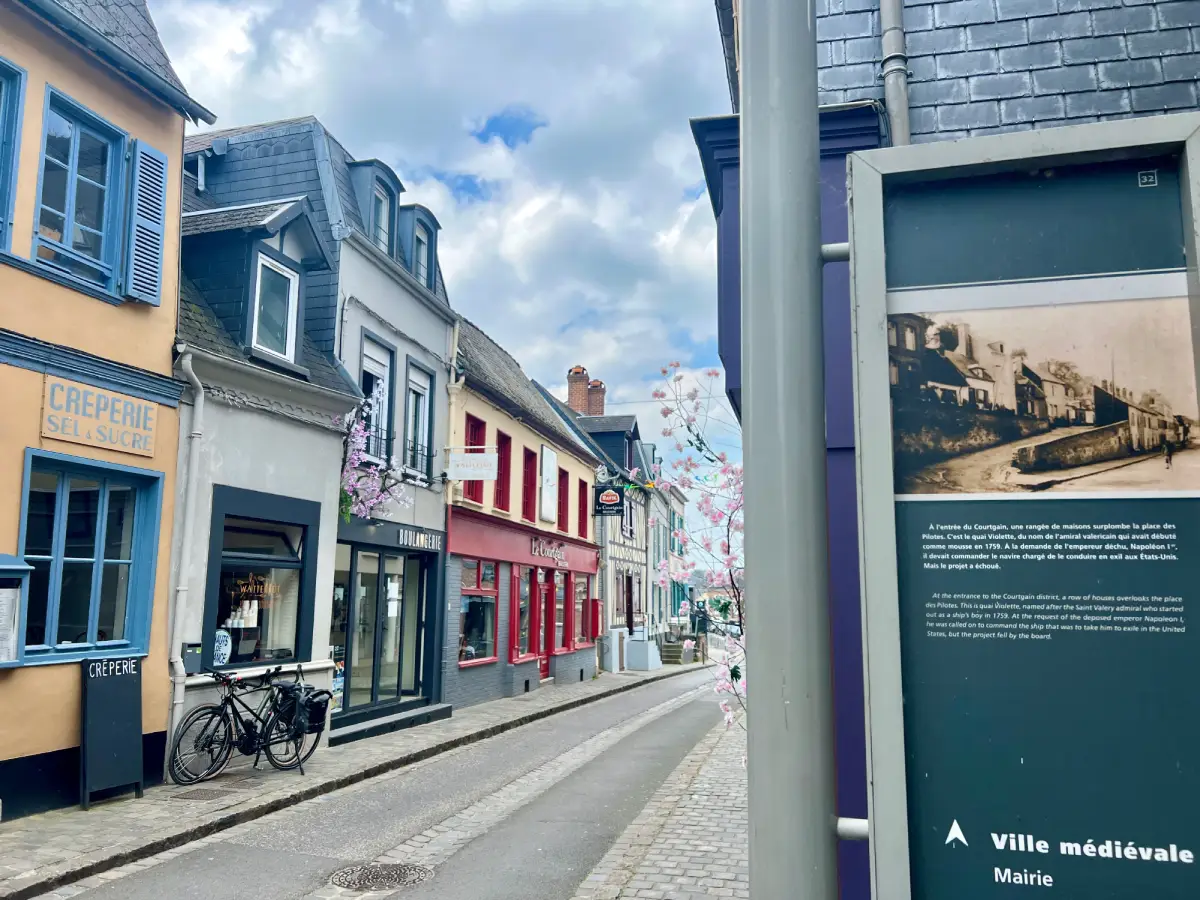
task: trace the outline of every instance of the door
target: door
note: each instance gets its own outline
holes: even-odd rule
[[[421,557],[356,550],[350,572],[340,575],[353,586],[350,603],[339,608],[337,604],[339,583],[335,575],[335,614],[331,629],[331,644],[344,655],[344,692],[340,709],[358,709],[403,698],[421,697],[421,651],[423,643],[425,612],[425,572]]]
[[[541,611],[542,634],[539,644],[539,656],[540,678],[549,678],[549,660],[554,644],[554,600],[551,583],[542,583],[541,579],[545,577],[544,571],[538,571],[539,582],[537,586],[539,607]]]

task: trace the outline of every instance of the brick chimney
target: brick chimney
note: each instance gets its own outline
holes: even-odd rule
[[[592,416],[604,416],[605,410],[606,386],[601,380],[591,380],[587,386],[587,415]]]
[[[589,376],[585,367],[577,365],[569,370],[567,375],[568,389],[568,406],[576,412],[582,415],[588,415],[589,401]]]

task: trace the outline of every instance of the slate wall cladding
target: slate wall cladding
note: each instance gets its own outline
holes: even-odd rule
[[[498,565],[499,598],[496,616],[496,639],[499,658],[496,662],[462,668],[458,665],[458,646],[460,633],[461,557],[450,554],[447,558],[446,579],[446,595],[447,611],[443,660],[443,701],[455,707],[463,707],[512,695],[516,684],[520,685],[519,692],[523,692],[525,677],[531,678],[531,690],[537,687],[536,660],[532,665],[531,674],[518,676],[516,670],[530,669],[527,665],[514,667],[507,662],[511,565],[504,563]]]
[[[1195,107],[1200,69],[1200,0],[906,0],[904,17],[909,51],[911,124],[914,143],[1166,112]],[[817,0],[821,104],[881,98],[879,0]]]
[[[319,176],[312,124],[303,122],[255,134],[252,140],[242,142],[235,138],[230,143],[227,153],[210,161],[206,171],[206,187],[216,202],[224,206],[286,197],[307,196],[313,208],[315,224],[330,256],[332,267],[330,271],[309,273],[306,281],[305,308],[305,327],[317,346],[328,352],[333,352],[337,313],[336,290],[340,244],[333,237]]]
[[[249,276],[250,243],[243,232],[220,232],[186,238],[182,244],[182,266],[196,287],[200,290],[212,311],[222,322],[231,335],[243,334],[246,318],[246,305]]]

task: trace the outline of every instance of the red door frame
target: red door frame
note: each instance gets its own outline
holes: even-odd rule
[[[545,582],[538,580],[535,584],[541,616],[541,632],[539,644],[539,662],[540,678],[549,678],[549,659],[554,650],[554,586],[553,581]],[[543,570],[534,569],[535,577],[542,578]]]

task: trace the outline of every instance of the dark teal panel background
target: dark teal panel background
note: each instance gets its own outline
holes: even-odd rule
[[[1200,855],[1200,622],[1190,623],[1186,634],[1055,632],[1052,641],[939,639],[926,637],[925,603],[933,593],[1179,594],[1189,613],[1196,609],[1200,529],[1200,499],[897,502],[896,506],[906,758],[914,900],[984,900],[1029,895],[1066,900],[1196,900],[1200,895],[1200,862],[1193,865],[1059,856],[1059,841],[1116,840],[1166,848],[1171,842]],[[1173,521],[1182,551],[1179,562],[1058,561],[1036,564],[1008,562],[1000,572],[922,569],[921,534],[930,523],[1096,523]],[[990,832],[1030,833],[1052,845],[1048,855],[995,851]],[[1051,889],[994,883],[993,866],[1046,871],[1056,880]],[[958,819],[970,847],[945,847],[949,827]]]
[[[1184,268],[1185,260],[1178,157],[1169,157],[1054,168],[1053,174],[1023,172],[913,184],[885,184],[884,211],[887,285],[889,289]],[[1158,187],[1139,187],[1138,173],[1157,169]]]

